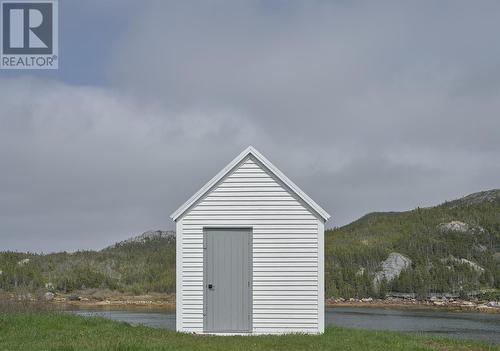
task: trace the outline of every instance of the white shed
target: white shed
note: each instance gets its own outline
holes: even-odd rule
[[[239,333],[249,334],[318,333],[324,332],[324,225],[330,216],[270,162],[254,148],[250,146],[239,155],[177,210],[170,216],[176,223],[177,240],[176,279],[177,302],[176,313],[176,329],[183,332],[232,334]]]

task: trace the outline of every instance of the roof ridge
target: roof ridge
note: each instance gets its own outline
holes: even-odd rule
[[[235,167],[249,155],[253,156],[261,163],[294,193],[325,221],[329,219],[330,215],[315,202],[283,173],[275,166],[255,148],[251,144],[235,158],[209,181],[197,192],[191,197],[181,206],[176,211],[172,213],[170,217],[175,221],[180,217],[202,197],[208,192]]]

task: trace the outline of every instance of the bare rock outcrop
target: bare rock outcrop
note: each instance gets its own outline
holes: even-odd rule
[[[455,207],[461,205],[479,205],[485,203],[500,203],[500,189],[493,189],[491,190],[474,193],[464,197],[447,203],[451,207]]]
[[[134,242],[143,243],[149,240],[159,239],[166,238],[174,238],[175,236],[175,232],[173,231],[151,230],[147,231],[140,235],[124,241],[121,242],[124,243],[130,243]]]
[[[465,264],[469,266],[475,271],[479,273],[484,273],[485,269],[476,263],[467,259],[463,258],[457,258],[453,256],[449,256],[448,258],[442,259],[440,260],[445,263],[448,262],[453,262],[461,264]]]
[[[150,230],[145,232],[138,236],[133,237],[129,239],[119,242],[113,245],[106,248],[105,250],[108,249],[134,243],[145,243],[151,240],[165,239],[170,240],[175,240],[175,231]]]
[[[30,261],[30,259],[28,258],[24,259],[23,259],[18,262],[18,265],[23,266],[29,263]]]
[[[447,223],[443,223],[439,225],[439,229],[443,232],[452,232],[467,233],[469,230],[469,225],[466,223],[459,221],[452,221]]]
[[[442,223],[438,225],[438,229],[443,233],[455,233],[472,234],[470,235],[484,233],[485,229],[480,226],[476,225],[472,225],[458,220],[456,220],[446,223]]]
[[[47,301],[53,301],[55,296],[55,294],[51,292],[46,292],[44,295],[44,299]]]
[[[402,272],[410,267],[412,262],[411,259],[399,253],[395,252],[391,252],[386,260],[382,262],[381,266],[381,270],[376,273],[373,281],[373,285],[375,289],[379,288],[380,284],[384,279],[389,282],[397,278]]]

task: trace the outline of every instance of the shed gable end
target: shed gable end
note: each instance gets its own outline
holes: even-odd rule
[[[291,191],[253,157],[249,155],[229,173],[206,193],[204,197],[185,212],[184,217],[213,215],[236,216],[260,216],[265,215],[282,216],[300,218],[315,216],[313,212]]]
[[[250,146],[239,155],[204,186],[170,216],[175,222],[181,218],[196,204],[218,185],[226,179],[231,172],[245,166],[245,162],[253,162],[265,173],[272,178],[278,183],[280,187],[288,191],[290,195],[295,198],[313,213],[319,219],[325,222],[330,218],[330,215],[310,198],[267,159],[251,146]]]

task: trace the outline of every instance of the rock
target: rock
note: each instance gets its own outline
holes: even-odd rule
[[[469,225],[466,223],[459,221],[452,221],[448,223],[443,223],[439,225],[439,229],[443,232],[452,232],[467,233],[469,230]]]
[[[45,288],[49,290],[53,290],[54,288],[53,283],[49,282],[45,284]]]
[[[453,256],[450,255],[448,258],[442,259],[441,258],[441,262],[454,262],[462,264],[466,264],[468,265],[477,272],[479,273],[483,273],[485,270],[485,269],[476,263],[472,261],[468,260],[464,258],[457,258]]]
[[[27,264],[31,261],[30,260],[29,258],[25,258],[27,259],[23,259],[18,262],[18,265],[22,266]]]
[[[374,300],[371,298],[362,298],[361,301],[364,302],[371,302]]]
[[[475,303],[474,303],[470,301],[463,301],[461,304],[461,306],[466,307],[471,307],[475,306]]]
[[[25,294],[21,294],[17,295],[17,300],[20,301],[33,301],[35,300],[32,294],[31,293],[27,293]]]
[[[469,265],[472,268],[477,272],[479,272],[481,273],[485,271],[485,269],[477,264],[477,263],[471,261],[463,258],[459,259],[459,260],[461,263]]]
[[[411,265],[412,262],[410,258],[396,252],[392,252],[385,261],[383,261],[381,265],[382,267],[381,271],[377,272],[373,280],[373,284],[376,290],[380,285],[383,280],[391,281],[395,279],[400,275],[402,271],[408,269]]]
[[[484,228],[480,226],[476,226],[474,229],[474,231],[481,233],[484,233],[485,231],[485,229]]]
[[[171,240],[175,239],[175,232],[173,231],[149,230],[151,231],[147,231],[140,235],[120,242],[113,245],[115,247],[132,243],[145,243],[151,240],[163,239],[167,239]]]
[[[46,292],[44,295],[44,299],[47,301],[52,301],[54,299],[55,295],[54,293],[50,292]]]
[[[443,301],[439,301],[435,300],[437,301],[433,301],[433,304],[437,306],[444,306],[445,304],[445,302]]]
[[[481,244],[478,244],[474,246],[476,250],[480,252],[484,252],[487,251],[487,247],[486,246]]]
[[[484,191],[476,193],[471,194],[460,199],[448,202],[448,206],[453,207],[466,204],[469,205],[477,205],[488,202],[492,203],[495,202],[500,202],[500,189],[491,189],[493,190]]]
[[[478,225],[474,225],[472,226],[464,222],[458,221],[453,221],[446,223],[441,223],[437,228],[443,233],[458,233],[477,234],[485,233],[485,229]],[[476,248],[480,250],[486,250],[486,247],[482,245],[478,245]]]
[[[500,302],[496,301],[491,301],[487,303],[487,306],[491,307],[500,308]]]
[[[395,292],[391,292],[386,295],[393,297],[393,298],[402,299],[410,299],[415,298],[416,294],[414,293],[403,293]]]

